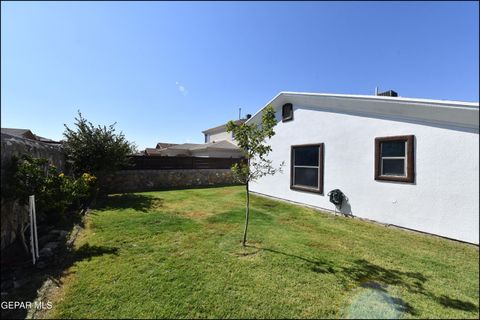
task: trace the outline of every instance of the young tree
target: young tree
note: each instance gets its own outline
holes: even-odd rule
[[[274,168],[271,160],[267,159],[267,156],[272,149],[267,143],[267,139],[270,139],[275,133],[273,129],[277,122],[275,116],[275,109],[271,106],[267,106],[262,113],[262,121],[261,125],[244,123],[238,124],[232,121],[227,122],[227,132],[232,132],[238,145],[244,152],[246,160],[245,162],[238,163],[232,166],[232,170],[237,179],[246,186],[246,217],[242,245],[245,246],[247,238],[247,234],[249,218],[249,208],[250,204],[249,183],[267,175],[272,175],[281,170],[284,163],[282,162],[279,168]]]
[[[135,145],[126,140],[122,132],[116,133],[114,127],[116,123],[108,126],[95,126],[84,118],[78,110],[78,118],[75,118],[75,130],[70,129],[66,124],[64,135],[65,139],[64,148],[67,161],[72,164],[73,174],[80,175],[86,172],[91,173],[101,179],[108,173],[116,171],[122,166],[128,163],[128,155],[135,152]]]

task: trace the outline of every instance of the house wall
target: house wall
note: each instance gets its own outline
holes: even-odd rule
[[[232,136],[232,134],[225,131],[221,131],[219,132],[218,132],[207,134],[207,139],[206,143],[209,143],[215,141],[219,141],[224,140],[233,141]]]
[[[478,129],[463,129],[445,126],[434,126],[421,123],[395,121],[384,116],[377,118],[340,113],[309,107],[294,105],[294,120],[282,124],[280,116],[281,112],[277,109],[277,118],[279,122],[275,128],[276,135],[269,142],[273,150],[270,156],[275,166],[285,161],[283,173],[265,177],[250,186],[251,191],[330,210],[335,210],[334,204],[330,203],[327,194],[332,189],[341,189],[349,199],[344,205],[341,212],[368,219],[478,244],[479,240],[479,138]],[[415,183],[382,182],[374,180],[374,137],[405,135],[415,134]],[[292,145],[308,144],[309,143],[324,143],[324,195],[316,194],[290,189],[290,149]]]

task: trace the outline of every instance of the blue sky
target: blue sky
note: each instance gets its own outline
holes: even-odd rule
[[[254,113],[280,91],[295,91],[354,94],[373,94],[376,85],[382,90],[395,89],[401,96],[422,98],[479,101],[479,6],[477,2],[362,2],[257,2],[196,3],[192,2],[66,2],[28,3],[1,2],[1,127],[29,128],[36,134],[55,139],[61,139],[65,123],[72,126],[77,108],[91,121],[97,124],[117,123],[116,127],[141,148],[152,147],[158,142],[203,142],[201,131],[238,117],[238,108],[242,106],[242,113]]]

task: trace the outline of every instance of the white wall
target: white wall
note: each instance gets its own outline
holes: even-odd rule
[[[275,128],[276,135],[270,141],[273,151],[269,156],[277,166],[282,160],[286,163],[283,174],[278,173],[274,176],[268,176],[251,185],[251,191],[331,210],[335,208],[328,200],[327,194],[330,190],[338,188],[344,192],[350,201],[341,211],[349,211],[356,216],[474,243],[479,243],[479,137],[478,130],[472,129],[457,130],[434,126],[338,113],[294,105],[294,121],[282,123],[277,108],[277,118],[279,122]],[[374,181],[374,137],[405,135],[415,134],[415,184]],[[324,143],[325,150],[324,179],[324,195],[290,190],[290,146],[307,143]]]
[[[219,132],[211,133],[207,135],[207,139],[206,143],[209,143],[215,141],[219,141],[224,140],[233,141],[232,137],[232,133],[229,133],[225,131],[221,131]]]

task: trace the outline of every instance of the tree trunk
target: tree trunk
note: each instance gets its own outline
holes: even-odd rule
[[[247,234],[249,218],[249,185],[247,181],[246,186],[246,218],[244,232],[242,243],[242,247],[246,245]]]

